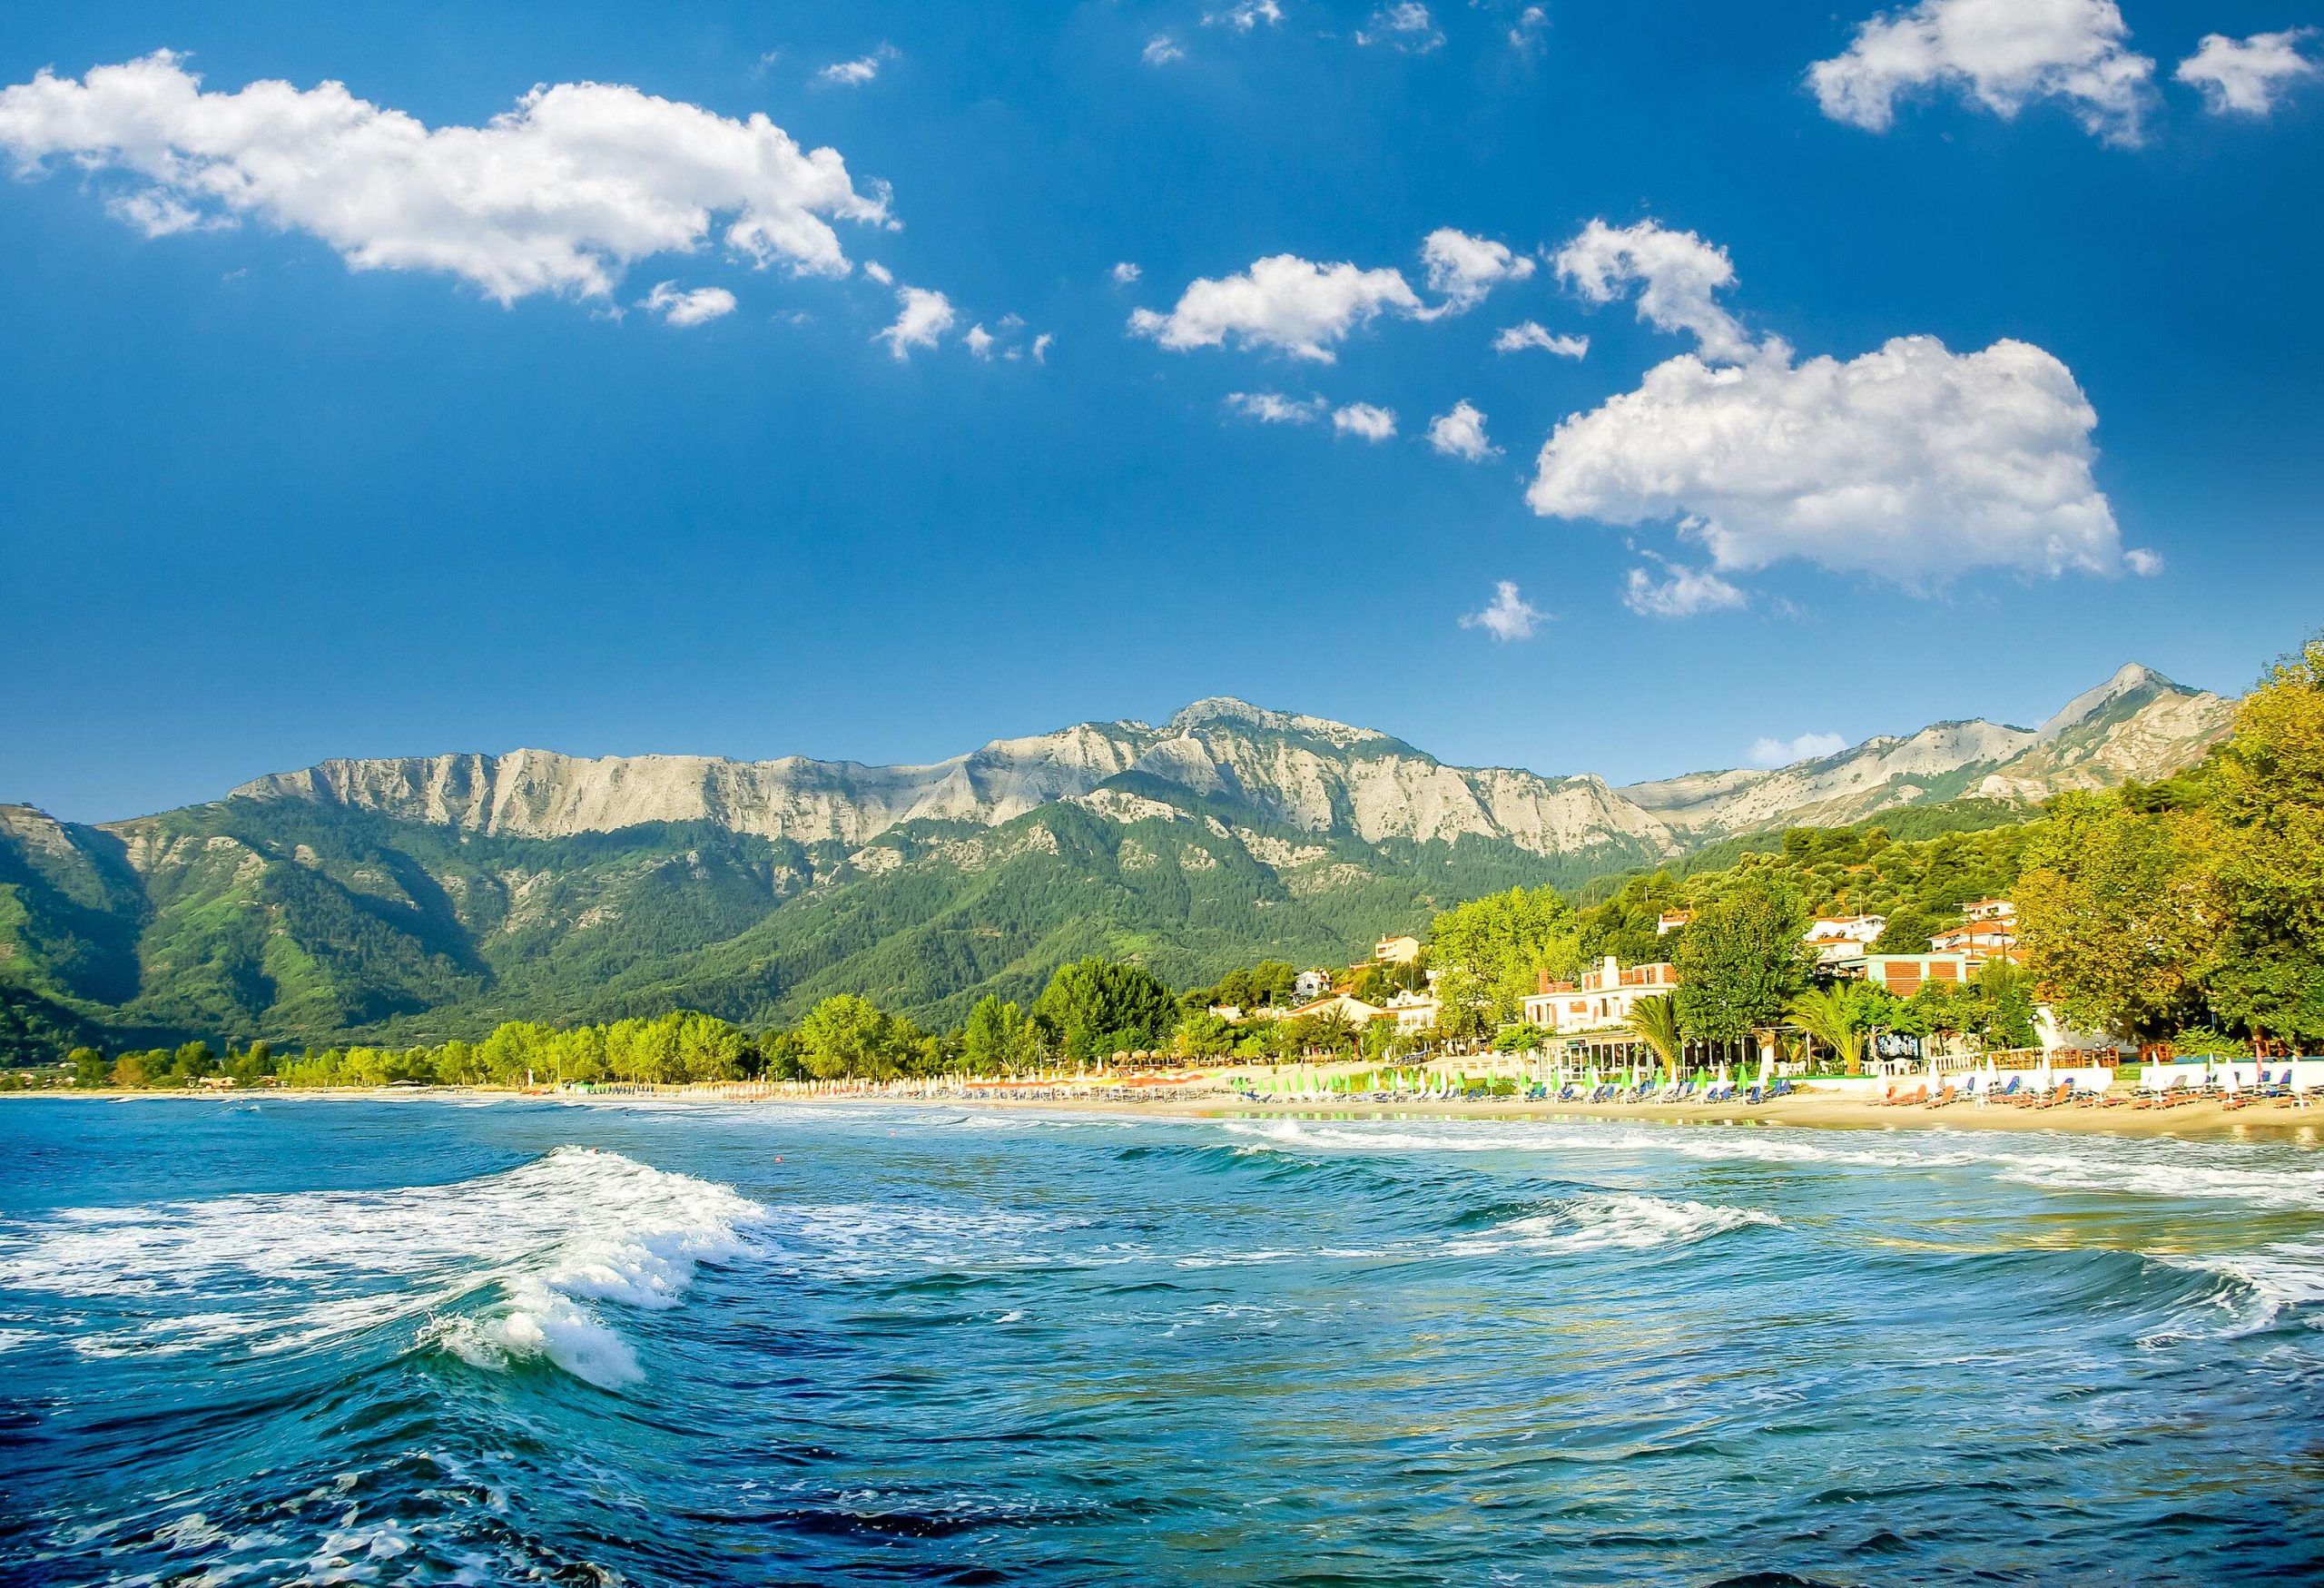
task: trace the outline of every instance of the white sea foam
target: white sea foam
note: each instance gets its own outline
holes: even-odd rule
[[[1926,1171],[1984,1168],[1997,1179],[2052,1190],[2234,1201],[2276,1210],[2324,1209],[2324,1169],[2290,1167],[2282,1160],[2286,1149],[2240,1142],[2136,1139],[2043,1134],[1971,1141],[1964,1131],[1941,1129],[1837,1132],[1790,1127],[1728,1127],[1545,1122],[1464,1121],[1435,1128],[1402,1122],[1325,1122],[1286,1120],[1226,1120],[1227,1133],[1257,1140],[1254,1149],[1287,1149],[1368,1151],[1618,1153],[1635,1156]]]
[[[1444,1251],[1454,1256],[1492,1255],[1514,1249],[1543,1255],[1563,1255],[1606,1249],[1643,1249],[1691,1243],[1742,1228],[1779,1226],[1780,1219],[1765,1210],[1669,1199],[1648,1195],[1622,1193],[1578,1198],[1551,1210],[1507,1221],[1477,1235],[1447,1242]]]
[[[2158,1254],[2156,1259],[2172,1267],[2211,1274],[2225,1282],[2231,1295],[2215,1298],[2216,1304],[2229,1308],[2233,1323],[2223,1332],[2229,1338],[2272,1327],[2288,1310],[2324,1307],[2324,1246],[2296,1241],[2277,1242],[2257,1252],[2212,1255]],[[2171,1330],[2151,1336],[2140,1342],[2151,1346],[2184,1338],[2184,1331]]]
[[[677,1304],[700,1264],[732,1258],[765,1210],[726,1188],[645,1166],[618,1154],[567,1146],[518,1169],[448,1186],[240,1196],[112,1208],[67,1209],[0,1231],[0,1287],[117,1302],[123,1317],[76,1335],[75,1348],[95,1356],[240,1345],[261,1352],[307,1345],[389,1322],[434,1314],[489,1289],[498,1292],[481,1314],[439,1317],[426,1334],[469,1360],[491,1365],[536,1355],[601,1386],[633,1382],[640,1374],[632,1347],[588,1304],[657,1309]]]

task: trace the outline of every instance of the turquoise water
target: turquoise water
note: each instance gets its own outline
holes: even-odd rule
[[[2299,1143],[1382,1119],[1167,1121],[914,1110],[365,1101],[53,1100],[0,1107],[0,1580],[10,1583],[1892,1583],[2316,1581],[2324,1534],[2324,1158]]]

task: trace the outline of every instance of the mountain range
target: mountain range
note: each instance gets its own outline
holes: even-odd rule
[[[28,805],[0,805],[0,1007],[20,1050],[76,1037],[414,1041],[477,1033],[503,1019],[606,1019],[693,1006],[750,1023],[789,1019],[828,992],[855,991],[926,1020],[956,1020],[984,991],[1029,997],[1059,962],[1092,952],[1137,958],[1176,985],[1197,983],[1259,957],[1342,962],[1380,932],[1423,927],[1431,910],[1514,883],[1567,885],[1684,856],[1717,841],[1973,800],[1989,821],[2027,814],[2053,793],[2161,776],[2189,764],[2226,731],[2233,704],[2132,665],[2034,728],[1952,721],[1776,769],[1717,771],[1616,788],[1599,777],[1452,766],[1378,731],[1219,698],[1195,702],[1164,724],[1088,723],[919,767],[665,755],[579,758],[541,751],[337,761],[256,779],[215,803],[96,826],[62,823]]]

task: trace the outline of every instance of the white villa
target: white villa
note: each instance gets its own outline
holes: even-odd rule
[[[1661,962],[1622,968],[1615,957],[1608,956],[1571,982],[1551,982],[1544,972],[1538,993],[1523,1000],[1524,1021],[1554,1033],[1602,1029],[1624,1024],[1639,1001],[1672,992],[1679,983],[1675,965]]]
[[[1803,934],[1803,940],[1817,950],[1819,963],[1826,964],[1863,955],[1886,928],[1886,917],[1876,914],[1862,914],[1846,916],[1818,917]]]
[[[1295,980],[1293,993],[1295,1005],[1305,1005],[1325,997],[1331,992],[1334,981],[1333,974],[1326,971],[1312,969],[1299,972]]]
[[[1418,940],[1410,936],[1382,937],[1375,944],[1373,957],[1376,964],[1406,964],[1416,961],[1422,953],[1422,946]]]
[[[1440,1001],[1432,995],[1404,989],[1393,994],[1386,1001],[1386,1012],[1394,1019],[1398,1034],[1414,1033],[1433,1029],[1437,1023],[1440,1011]]]

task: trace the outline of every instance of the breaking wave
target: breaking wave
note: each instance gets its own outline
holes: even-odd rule
[[[1613,1194],[1577,1198],[1551,1210],[1507,1220],[1476,1235],[1448,1243],[1444,1249],[1451,1256],[1479,1256],[1515,1250],[1551,1256],[1609,1249],[1643,1249],[1691,1243],[1739,1228],[1779,1226],[1778,1218],[1763,1210],[1669,1199],[1643,1194]]]
[[[616,1153],[566,1146],[514,1169],[447,1186],[237,1196],[109,1208],[65,1209],[0,1235],[0,1287],[103,1305],[73,1345],[86,1356],[240,1347],[258,1354],[309,1346],[397,1321],[427,1319],[419,1336],[482,1366],[537,1356],[598,1386],[615,1387],[643,1376],[632,1346],[597,1315],[593,1303],[655,1310],[678,1305],[700,1265],[733,1259],[745,1249],[743,1231],[764,1218],[764,1209],[726,1188],[646,1166]]]

